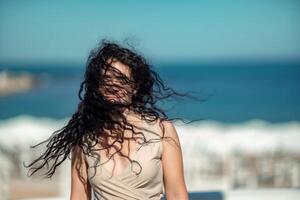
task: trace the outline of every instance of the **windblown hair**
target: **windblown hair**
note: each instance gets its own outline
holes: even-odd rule
[[[121,150],[124,140],[129,138],[124,137],[124,130],[131,130],[134,136],[140,135],[143,136],[143,132],[135,132],[133,124],[129,123],[123,113],[126,108],[139,115],[145,121],[152,122],[157,120],[161,123],[166,120],[183,119],[179,118],[169,118],[163,109],[156,105],[158,101],[175,96],[191,96],[187,93],[181,93],[175,92],[172,88],[166,87],[163,81],[157,73],[152,69],[150,64],[135,50],[124,47],[115,42],[102,39],[96,48],[91,51],[86,64],[86,69],[83,82],[81,82],[78,95],[80,100],[77,110],[71,117],[66,126],[56,131],[46,140],[31,147],[34,148],[48,141],[45,152],[31,163],[24,167],[30,167],[29,171],[33,170],[30,176],[47,165],[46,177],[51,178],[57,168],[65,159],[70,158],[71,153],[76,148],[86,155],[99,157],[94,148],[97,144],[101,144],[102,150],[115,148],[116,152],[127,158],[132,162],[137,162],[122,154]],[[126,76],[111,65],[111,62],[116,60],[128,66],[131,71],[131,77]],[[112,94],[118,97],[119,101],[112,101],[106,98],[105,94]],[[113,143],[109,144],[107,138],[109,137],[115,139]],[[118,84],[112,82],[113,78],[117,78]],[[164,138],[164,127],[160,125],[162,130]],[[121,148],[117,147],[116,143],[120,143]],[[147,143],[148,142],[145,137],[141,138]],[[85,90],[84,97],[81,93]],[[127,95],[130,99],[123,98]],[[53,165],[49,168],[49,163]]]

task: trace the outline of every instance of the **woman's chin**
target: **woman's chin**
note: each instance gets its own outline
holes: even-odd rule
[[[114,104],[115,103],[120,103],[118,104],[124,103],[124,102],[118,99],[108,99],[107,101]]]

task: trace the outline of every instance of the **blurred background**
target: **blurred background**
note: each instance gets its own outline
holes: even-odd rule
[[[52,180],[44,180],[38,176],[27,178],[27,169],[22,166],[40,155],[41,151],[33,151],[29,146],[48,138],[54,131],[62,127],[76,110],[79,99],[77,95],[85,68],[85,62],[90,51],[103,38],[119,41],[129,41],[152,65],[160,74],[168,86],[180,92],[187,92],[205,100],[182,99],[169,101],[163,105],[170,117],[179,117],[198,122],[187,125],[179,122],[175,123],[183,150],[185,179],[189,192],[196,194],[217,194],[214,199],[299,199],[300,195],[300,25],[300,2],[296,0],[283,0],[189,1],[185,3],[178,1],[39,1],[8,1],[0,0],[0,196],[1,200],[14,199],[47,198],[68,199],[70,190],[70,164],[69,160],[62,165]]]

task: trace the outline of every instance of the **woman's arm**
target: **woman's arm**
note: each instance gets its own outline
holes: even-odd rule
[[[165,130],[165,136],[168,137],[163,139],[163,149],[162,160],[164,179],[164,184],[166,196],[168,200],[188,200],[188,192],[185,183],[184,174],[184,170],[182,154],[181,146],[179,138],[175,128],[171,121],[163,121],[162,123]]]
[[[72,161],[71,162],[71,189],[70,200],[91,200],[91,188],[87,178],[87,165],[85,160],[83,157],[83,155],[78,147],[74,147],[71,157]]]

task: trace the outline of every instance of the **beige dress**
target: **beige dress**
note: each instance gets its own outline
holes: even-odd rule
[[[86,157],[86,160],[89,166],[88,169],[88,178],[93,192],[92,193],[94,199],[99,200],[158,200],[162,199],[164,193],[163,178],[163,173],[161,159],[163,148],[159,132],[160,131],[158,123],[154,123],[142,122],[145,124],[147,131],[143,129],[143,133],[147,139],[154,139],[147,143],[143,144],[139,150],[132,153],[131,152],[130,159],[138,161],[142,168],[136,163],[131,164],[128,160],[128,165],[119,173],[112,176],[111,171],[113,171],[106,167],[108,166],[97,164],[95,172],[94,161],[95,157]],[[101,161],[101,156],[99,164],[108,160]],[[140,172],[141,169],[141,174],[136,174],[136,172]]]

